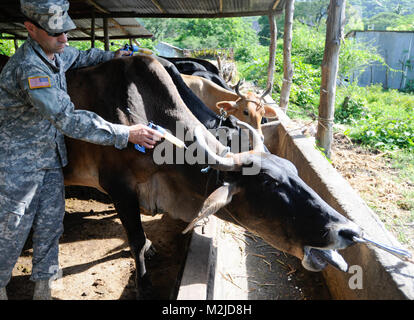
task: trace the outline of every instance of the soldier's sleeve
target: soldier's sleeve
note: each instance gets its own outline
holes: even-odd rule
[[[20,82],[20,86],[23,91],[28,103],[37,109],[60,131],[65,135],[74,138],[97,144],[106,145],[114,145],[117,149],[122,149],[126,147],[128,143],[129,133],[129,127],[124,125],[111,123],[94,113],[86,110],[75,110],[69,96],[65,91],[58,88],[51,77],[43,70],[33,67],[28,70],[22,70],[23,68],[18,69]]]
[[[113,59],[115,55],[115,52],[109,51],[104,51],[96,48],[92,48],[88,50],[83,51],[77,49],[73,47],[67,47],[61,55],[61,57],[65,64],[65,72],[69,69],[73,69],[95,65]]]

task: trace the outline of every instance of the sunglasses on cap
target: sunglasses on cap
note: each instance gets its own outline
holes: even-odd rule
[[[36,22],[32,20],[28,19],[27,21],[28,21],[33,24],[38,28],[43,30],[44,31],[48,34],[48,36],[54,37],[58,37],[64,34],[66,35],[69,32],[65,31],[67,32],[54,33],[50,33],[50,32],[46,30],[42,27]]]

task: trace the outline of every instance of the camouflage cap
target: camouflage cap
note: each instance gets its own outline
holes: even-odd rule
[[[56,33],[65,32],[76,28],[76,26],[68,14],[69,4],[68,0],[20,0],[21,10],[24,16],[33,21],[37,23],[45,30],[50,33]]]

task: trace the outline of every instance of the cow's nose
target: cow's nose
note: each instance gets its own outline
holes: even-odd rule
[[[342,227],[338,232],[338,234],[342,241],[346,242],[346,246],[348,246],[354,243],[354,237],[360,238],[362,235],[362,231],[360,227],[353,223],[346,224],[348,225]]]

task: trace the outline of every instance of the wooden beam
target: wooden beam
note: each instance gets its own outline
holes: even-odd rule
[[[110,12],[95,2],[96,1],[91,0],[87,0],[88,3],[95,8],[100,12],[107,14],[110,14]]]
[[[93,0],[87,0],[87,2],[100,12],[104,14],[108,15],[109,20],[119,29],[127,35],[129,35],[129,33],[128,31],[124,29],[124,27],[120,24],[113,18],[110,17],[111,13],[111,12],[107,10],[98,4]]]
[[[95,31],[95,9],[92,9],[91,15],[91,48],[94,48],[95,46],[95,40],[96,36]]]
[[[281,91],[280,96],[280,101],[279,105],[282,110],[286,113],[288,106],[291,87],[293,76],[293,70],[291,60],[292,29],[293,23],[294,8],[294,4],[295,0],[286,0],[285,9],[285,21],[284,25],[283,48],[283,65],[284,73]]]
[[[103,20],[104,32],[104,47],[105,51],[109,51],[109,40],[108,23],[108,18],[104,18]]]
[[[273,3],[272,9],[273,11],[276,10],[277,7],[280,2],[280,0],[275,0],[274,5]]]
[[[328,159],[331,154],[331,147],[333,136],[333,127],[335,104],[336,82],[337,78],[339,54],[341,41],[343,38],[343,33],[345,21],[345,12],[346,0],[330,0],[328,11],[325,46],[324,55],[321,68],[322,70],[321,79],[320,98],[318,124],[316,139],[318,146],[322,148]]]
[[[275,62],[276,51],[277,31],[277,27],[274,13],[271,11],[268,15],[269,22],[270,28],[270,36],[269,57],[268,71],[267,80],[267,88],[270,88],[269,96],[271,94],[273,87],[274,78]]]
[[[151,1],[158,9],[161,13],[166,13],[166,12],[162,7],[157,0],[151,0]]]

